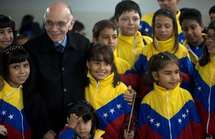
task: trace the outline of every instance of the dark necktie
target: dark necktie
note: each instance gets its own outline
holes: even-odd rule
[[[55,45],[56,51],[62,53],[64,52],[64,47],[60,44],[59,43]]]

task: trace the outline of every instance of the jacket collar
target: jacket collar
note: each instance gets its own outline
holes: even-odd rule
[[[174,48],[175,38],[173,37],[169,38],[168,40],[162,41],[156,40],[155,44],[156,42],[157,44],[156,48],[157,47],[156,49],[160,52],[164,52],[166,51],[170,52],[174,52],[175,51]]]
[[[112,86],[113,79],[114,77],[114,73],[111,74],[104,79],[102,80],[97,81],[88,71],[87,77],[89,78],[90,82],[90,84],[98,86],[107,86],[107,84],[111,84]]]
[[[157,95],[162,96],[162,97],[165,96],[169,96],[173,95],[178,92],[180,87],[180,83],[178,83],[176,87],[172,89],[167,90],[167,89],[160,86],[155,83],[153,84],[154,88],[155,92],[156,90]]]
[[[41,42],[40,44],[45,45],[39,48],[41,48],[40,51],[48,52],[52,51],[56,51],[54,46],[54,42],[50,39],[46,32],[42,35],[45,37],[42,37]],[[70,48],[75,49],[77,49],[78,48],[76,44],[77,40],[75,39],[74,35],[67,33],[67,38],[66,47]],[[68,48],[64,48],[66,49]]]

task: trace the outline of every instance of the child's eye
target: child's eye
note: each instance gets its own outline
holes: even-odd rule
[[[179,72],[180,74],[180,70],[178,70],[174,72],[178,74]]]
[[[109,39],[109,36],[104,36],[101,38],[105,39]]]
[[[137,17],[133,17],[132,20],[136,22],[137,21],[140,19]]]
[[[23,67],[28,68],[29,66],[29,64],[27,63],[23,65],[25,66]]]
[[[156,24],[155,27],[157,28],[161,28],[161,25],[160,24]]]
[[[126,21],[130,20],[126,17],[121,18],[122,21]]]
[[[8,33],[13,33],[13,31],[12,30],[8,30]]]
[[[167,71],[163,73],[166,75],[170,75],[172,73],[168,71]]]
[[[166,24],[165,27],[167,28],[171,28],[171,25],[170,24]]]
[[[108,66],[111,65],[105,62],[104,65],[106,66]]]
[[[12,66],[13,69],[18,69],[20,67],[17,65]]]
[[[93,64],[98,65],[101,63],[99,62],[93,62]]]
[[[117,39],[117,35],[115,35],[111,36],[115,39]]]

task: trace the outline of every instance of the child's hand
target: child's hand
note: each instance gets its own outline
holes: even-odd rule
[[[134,137],[134,131],[132,130],[131,129],[128,133],[127,130],[124,130],[124,139],[133,139]]]
[[[81,117],[78,117],[76,114],[72,113],[72,115],[71,113],[69,118],[67,118],[67,122],[68,124],[67,123],[68,127],[75,129],[80,121],[81,119]]]
[[[43,139],[55,139],[56,133],[54,131],[50,130],[48,131],[44,134]]]
[[[7,130],[5,126],[4,125],[0,125],[0,134],[6,136],[7,134]]]
[[[129,102],[131,104],[133,100],[134,95],[135,97],[135,92],[130,85],[129,87],[128,85],[128,91],[127,92],[123,94],[125,100]]]

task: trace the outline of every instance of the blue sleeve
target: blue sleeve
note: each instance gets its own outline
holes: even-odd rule
[[[193,72],[193,65],[191,61],[188,57],[185,57],[179,60],[180,67],[180,71],[181,71],[191,76]]]
[[[77,135],[74,129],[70,128],[65,128],[64,130],[60,132],[58,139],[75,139],[75,138]]]
[[[140,31],[142,35],[152,36],[153,34],[152,28],[148,23],[144,21],[140,21],[140,27],[139,31]]]
[[[144,74],[148,69],[148,62],[147,57],[141,54],[134,65],[134,69],[136,73],[140,74]]]
[[[181,32],[178,36],[178,42],[182,44],[183,44],[186,39],[185,40],[185,36],[183,32]]]
[[[191,61],[188,57],[185,57],[179,60],[180,66],[181,76],[182,80],[181,87],[185,89],[186,89],[191,92],[193,87],[193,82],[192,84],[193,80],[192,77],[194,69],[193,65]]]

